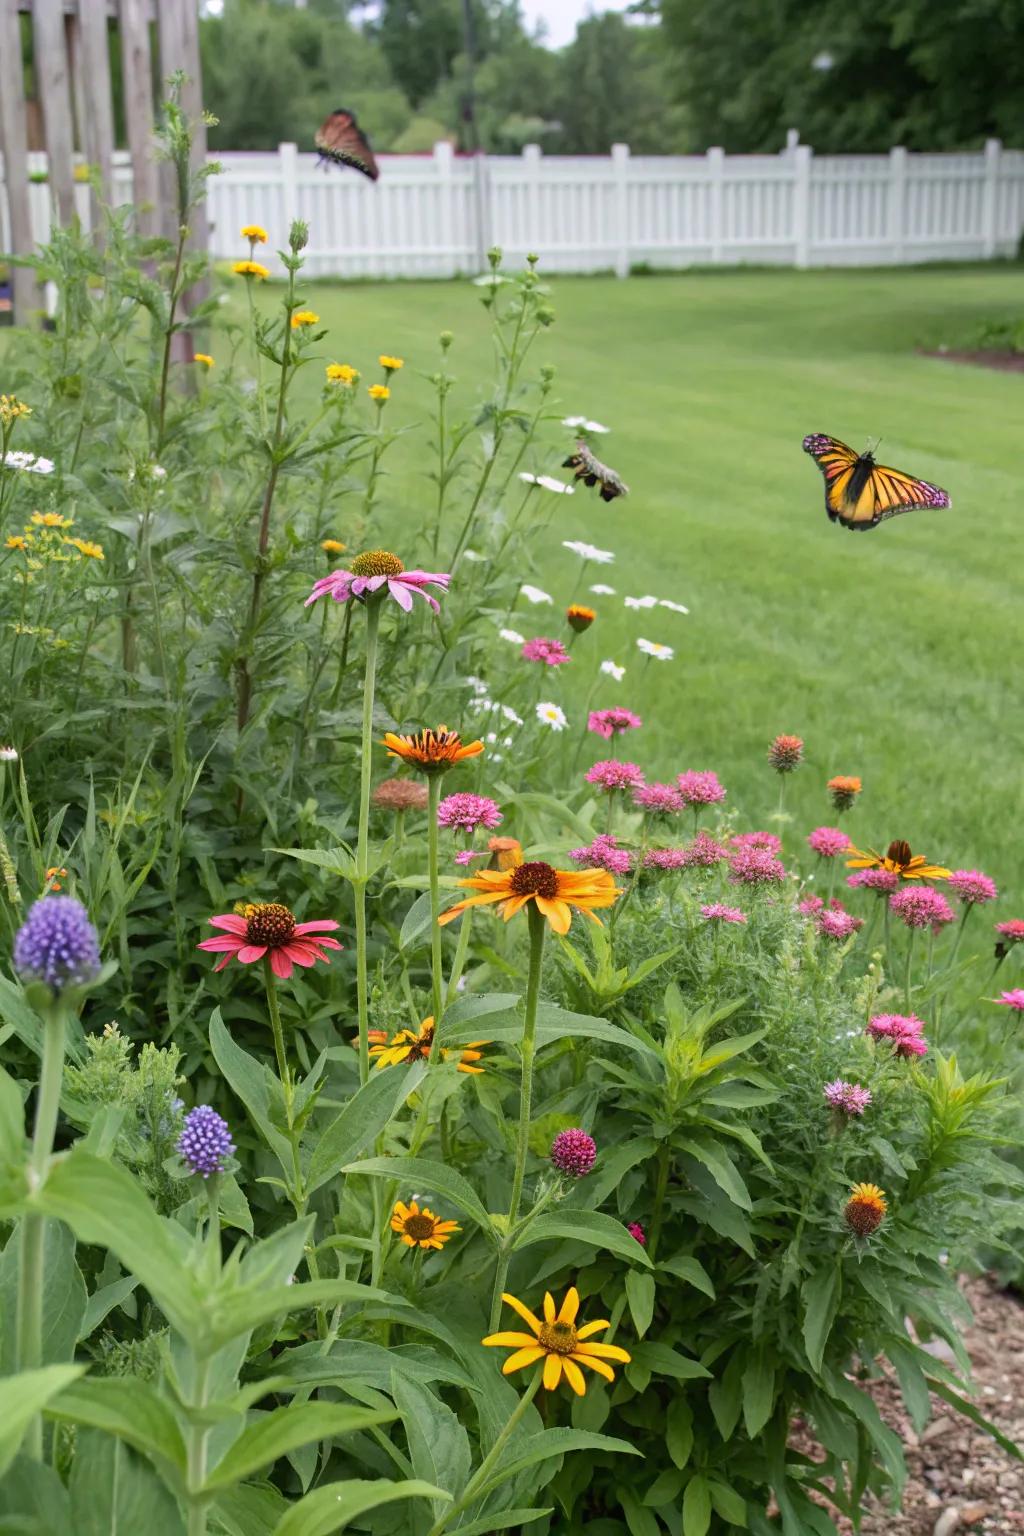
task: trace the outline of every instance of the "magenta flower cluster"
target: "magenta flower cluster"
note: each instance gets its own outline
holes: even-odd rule
[[[998,889],[990,877],[977,870],[955,870],[946,883],[965,905],[981,905],[995,900],[998,896]]]
[[[632,866],[632,859],[629,850],[619,845],[615,837],[609,834],[603,834],[596,837],[590,845],[570,850],[569,857],[574,863],[582,867],[593,868],[602,868],[613,874],[628,874]]]
[[[640,1223],[633,1222],[627,1225],[627,1231],[640,1245],[645,1246],[647,1241],[645,1230]]]
[[[682,810],[684,803],[681,793],[674,786],[665,783],[651,782],[635,787],[633,798],[636,807],[652,814],[672,814]]]
[[[867,1035],[877,1041],[887,1040],[891,1044],[896,1055],[905,1059],[915,1056],[924,1056],[927,1052],[927,1043],[924,1037],[924,1022],[916,1015],[882,1014],[871,1017],[866,1030]]]
[[[889,908],[908,928],[915,929],[931,928],[934,933],[941,931],[942,927],[955,920],[955,914],[945,897],[939,892],[927,886],[907,888],[892,895],[889,900]]]
[[[847,1082],[842,1079],[837,1079],[823,1086],[823,1095],[831,1107],[849,1117],[862,1116],[873,1100],[870,1090],[860,1085]]]
[[[712,868],[728,857],[728,850],[706,831],[700,831],[687,849],[687,863],[689,867]]]
[[[896,891],[901,883],[899,877],[895,872],[881,869],[865,869],[849,875],[846,882],[849,887],[855,889],[861,888],[873,890],[882,895],[887,895]]]
[[[732,835],[731,840],[732,846],[736,849],[752,849],[777,854],[781,852],[782,845],[781,840],[778,836],[767,831],[755,831]]]
[[[995,1000],[998,1005],[1006,1006],[1018,1013],[1024,1013],[1024,989],[1019,988],[1001,992],[1000,998]]]
[[[845,853],[850,846],[850,840],[846,833],[839,829],[824,826],[815,829],[807,836],[807,842],[810,848],[821,857],[833,858]]]
[[[729,859],[729,878],[732,883],[759,886],[780,883],[785,879],[785,868],[769,849],[744,846],[733,852]]]
[[[1015,944],[1024,942],[1024,920],[1014,919],[995,924],[995,930],[999,935],[1004,944]]]
[[[708,805],[719,803],[726,798],[726,792],[714,772],[690,770],[679,774],[675,783],[686,806]]]
[[[446,797],[439,802],[437,815],[438,825],[443,828],[463,830],[471,833],[480,827],[495,829],[503,819],[501,811],[496,802],[488,797],[469,792],[458,792]]]
[[[643,864],[644,868],[666,871],[677,870],[688,866],[688,851],[680,846],[675,848],[655,849],[648,850],[644,855]]]
[[[589,712],[587,730],[608,739],[632,729],[639,729],[642,724],[641,718],[628,709],[615,707],[602,710]]]
[[[553,667],[569,662],[571,658],[563,643],[559,640],[545,637],[538,637],[524,642],[521,653],[522,658],[531,662],[538,662]]]
[[[747,918],[741,909],[721,903],[711,903],[702,906],[700,910],[702,917],[709,922],[723,922],[733,924],[743,924],[747,923]]]
[[[597,761],[585,775],[586,781],[610,793],[619,790],[638,787],[644,782],[643,770],[637,764],[630,762],[621,762],[615,759]]]
[[[557,1171],[568,1177],[579,1179],[590,1173],[595,1163],[597,1152],[596,1143],[590,1135],[578,1128],[571,1128],[558,1133],[553,1140],[550,1151],[550,1159]]]
[[[843,910],[826,909],[818,914],[816,921],[817,930],[820,936],[835,942],[843,942],[863,926],[863,920]]]

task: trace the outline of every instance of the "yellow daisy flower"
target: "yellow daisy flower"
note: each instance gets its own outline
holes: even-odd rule
[[[105,558],[102,546],[96,542],[74,538],[69,538],[64,541],[77,549],[80,554],[85,557],[101,560]]]
[[[486,869],[478,875],[458,881],[460,885],[480,893],[463,899],[440,915],[439,923],[444,926],[469,908],[498,902],[500,913],[506,922],[532,901],[554,931],[563,935],[569,932],[574,911],[580,912],[599,925],[593,909],[611,907],[622,892],[608,872],[602,869],[590,868],[577,871],[559,871],[543,861],[525,861],[504,869]]]
[[[212,369],[215,365],[215,360],[211,355],[199,352],[194,353],[194,361],[204,365],[208,369]]]
[[[428,1016],[422,1023],[418,1032],[411,1029],[401,1029],[388,1041],[384,1032],[380,1030],[378,1039],[370,1048],[369,1055],[376,1060],[377,1069],[429,1058],[434,1039],[435,1029],[433,1016]],[[482,1048],[492,1042],[485,1040],[478,1040],[450,1049],[443,1048],[441,1054],[446,1060],[451,1056],[458,1056],[457,1070],[468,1074],[481,1075],[485,1069],[475,1064],[482,1058]]]
[[[329,555],[344,553],[347,547],[343,541],[331,538],[321,541],[321,548]]]
[[[390,389],[385,385],[375,384],[368,387],[368,393],[373,400],[382,402],[387,401],[390,397]]]
[[[896,874],[903,880],[928,879],[936,880],[949,878],[951,872],[948,868],[932,864],[922,855],[914,855],[909,844],[904,840],[896,840],[890,843],[884,856],[873,849],[862,851],[850,846],[849,851],[853,856],[847,860],[847,867],[856,870],[877,869]]]
[[[453,1234],[462,1229],[453,1221],[441,1221],[425,1206],[421,1209],[414,1199],[407,1205],[401,1201],[396,1202],[390,1222],[391,1230],[401,1235],[402,1243],[411,1248],[440,1250]]]
[[[404,365],[404,359],[387,355],[380,355],[378,361],[380,365],[386,372],[390,373],[400,370]]]
[[[609,1320],[597,1320],[577,1329],[576,1320],[580,1303],[579,1293],[575,1287],[570,1287],[558,1312],[550,1292],[544,1296],[544,1320],[540,1320],[520,1301],[509,1293],[503,1293],[503,1300],[515,1310],[531,1330],[530,1334],[518,1332],[499,1332],[483,1338],[482,1345],[511,1347],[516,1351],[505,1360],[502,1370],[505,1375],[543,1360],[543,1385],[548,1392],[557,1389],[563,1374],[575,1394],[583,1396],[587,1383],[579,1367],[585,1365],[609,1382],[614,1382],[614,1373],[608,1360],[629,1364],[631,1357],[628,1352],[616,1345],[588,1342],[592,1336],[610,1327]]]
[[[257,224],[247,224],[241,228],[241,236],[254,244],[266,243],[268,239],[267,231],[261,226]]]
[[[311,310],[299,310],[292,314],[290,323],[293,330],[318,324],[320,319],[319,315],[315,312]]]
[[[23,535],[10,535],[5,542],[5,546],[7,549],[25,552],[29,546],[29,540]]]
[[[852,1186],[851,1195],[844,1209],[844,1218],[848,1228],[858,1237],[868,1237],[878,1230],[887,1212],[887,1203],[883,1189],[871,1183],[858,1183]]]
[[[329,383],[341,383],[347,386],[352,384],[359,378],[359,371],[350,365],[346,364],[330,363],[326,368],[326,377]]]
[[[65,518],[60,514],[56,512],[41,513],[37,511],[31,514],[30,522],[36,526],[54,528],[64,528],[72,526],[73,520],[69,518]]]
[[[251,260],[244,260],[233,263],[232,273],[248,278],[267,279],[270,274],[268,268],[262,264]]]

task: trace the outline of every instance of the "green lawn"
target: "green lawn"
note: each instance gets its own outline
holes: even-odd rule
[[[752,823],[763,821],[775,790],[763,761],[767,742],[780,730],[804,735],[809,756],[790,797],[800,830],[830,819],[822,783],[834,772],[861,774],[866,792],[850,830],[877,845],[896,835],[954,865],[981,865],[1009,888],[1001,912],[1014,911],[1023,800],[1024,724],[1020,696],[1024,378],[918,356],[916,348],[967,336],[985,320],[1011,312],[1024,293],[1017,269],[994,267],[900,272],[741,272],[638,279],[554,279],[557,324],[539,344],[538,358],[557,365],[559,413],[586,413],[613,428],[600,447],[631,487],[630,499],[607,507],[591,493],[558,500],[555,523],[534,542],[535,580],[563,600],[571,595],[576,566],[559,539],[579,537],[616,552],[616,563],[589,576],[615,586],[618,597],[599,599],[600,624],[579,644],[630,664],[625,682],[603,689],[597,703],[628,703],[648,722],[636,749],[651,774],[714,766]],[[453,368],[466,382],[478,379],[490,361],[486,316],[470,284],[313,285],[306,295],[331,329],[326,355],[368,369],[379,350],[406,357],[391,409],[404,421],[427,413],[439,330],[454,330]],[[881,457],[949,488],[954,509],[905,516],[866,534],[852,534],[826,520],[819,473],[800,446],[811,430],[828,431],[858,446],[881,436]],[[386,512],[398,543],[402,525],[433,501],[425,464],[398,455]],[[622,594],[651,593],[687,604],[691,615],[624,610]],[[676,646],[674,662],[639,664],[637,634]],[[551,455],[531,467],[557,472],[559,429],[551,429]],[[552,610],[533,609],[519,626],[542,631]],[[574,696],[567,682],[563,703],[571,716]]]

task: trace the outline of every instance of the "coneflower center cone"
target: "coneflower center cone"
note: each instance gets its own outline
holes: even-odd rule
[[[405,568],[403,562],[391,552],[379,549],[363,552],[354,557],[350,563],[349,570],[355,575],[365,577],[382,576],[395,577],[403,573]]]
[[[290,909],[279,903],[257,904],[248,916],[246,931],[247,940],[252,945],[279,945],[289,942],[295,934],[296,921]]]
[[[578,1342],[576,1328],[567,1322],[558,1321],[551,1323],[546,1323],[541,1327],[538,1339],[542,1347],[549,1351],[562,1355],[571,1355],[576,1350]]]
[[[553,867],[542,861],[527,861],[517,866],[511,876],[510,889],[516,896],[537,896],[550,900],[555,899],[558,893],[558,883],[557,874]]]
[[[405,1218],[404,1231],[410,1237],[418,1241],[426,1239],[432,1236],[435,1228],[434,1218],[423,1215],[412,1215]]]

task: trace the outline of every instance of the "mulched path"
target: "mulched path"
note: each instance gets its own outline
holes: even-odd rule
[[[900,1514],[878,1505],[873,1498],[866,1507],[861,1527],[862,1536],[951,1536],[958,1532],[1024,1535],[1024,1462],[1016,1461],[985,1434],[939,1399],[932,1398],[933,1417],[918,1437],[908,1421],[897,1384],[889,1376],[869,1388],[883,1418],[900,1435],[906,1447],[909,1477]],[[975,1320],[965,1339],[974,1370],[975,1399],[979,1410],[1024,1449],[1024,1301],[1001,1289],[988,1277],[964,1281],[964,1291],[974,1311]],[[792,1441],[814,1457],[815,1446],[799,1428]],[[939,1342],[935,1351],[948,1361],[947,1346]],[[844,1535],[852,1528],[840,1521]]]
[[[1017,353],[998,350],[956,350],[940,348],[936,350],[923,350],[922,355],[947,361],[1015,373],[1024,372],[1024,353]]]

